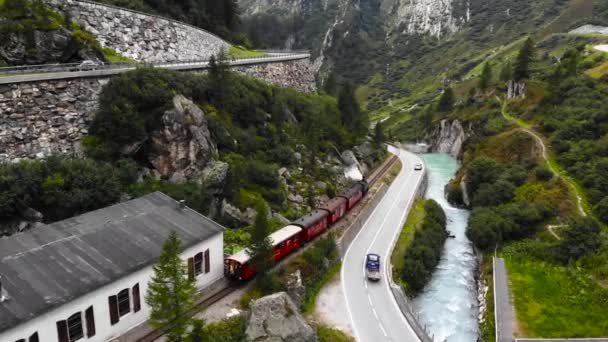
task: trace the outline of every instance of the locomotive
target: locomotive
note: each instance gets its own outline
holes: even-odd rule
[[[367,180],[363,180],[356,183],[344,191],[339,195],[326,202],[311,212],[269,235],[273,248],[273,261],[277,262],[324,232],[341,219],[367,194],[369,186]],[[224,263],[225,275],[232,280],[239,280],[244,281],[252,278],[256,272],[250,263],[251,259],[249,250],[247,248],[225,258]]]

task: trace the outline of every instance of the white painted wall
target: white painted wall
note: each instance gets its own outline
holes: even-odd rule
[[[107,341],[119,336],[148,319],[150,312],[150,308],[145,302],[145,296],[147,292],[148,282],[153,275],[153,269],[151,265],[143,269],[124,277],[93,292],[67,303],[29,321],[6,331],[0,334],[0,342],[13,342],[23,338],[27,339],[32,334],[37,331],[41,342],[54,342],[58,341],[56,322],[67,318],[76,312],[81,311],[83,320],[84,337],[78,341],[95,342]],[[209,248],[210,254],[210,273],[197,275],[197,288],[202,289],[208,286],[223,276],[223,233],[220,233],[205,241],[184,251],[181,255],[185,261],[196,254]],[[132,312],[121,317],[119,322],[112,326],[110,320],[108,297],[116,294],[126,288],[130,289],[138,282],[140,287],[141,309],[137,314]],[[96,331],[96,335],[90,338],[86,338],[86,323],[84,317],[85,310],[93,304]],[[133,306],[131,297],[131,311]]]

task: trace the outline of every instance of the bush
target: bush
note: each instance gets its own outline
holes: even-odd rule
[[[549,169],[547,167],[539,166],[534,169],[536,178],[540,181],[548,181],[552,179],[553,177],[553,172]]]
[[[424,210],[425,214],[421,229],[415,232],[413,240],[405,254],[404,260],[403,270],[400,276],[403,281],[406,285],[405,290],[409,295],[414,295],[421,291],[430,279],[433,271],[439,262],[441,257],[444,243],[447,237],[446,224],[446,217],[444,211],[438,203],[432,200],[427,200],[424,205]]]

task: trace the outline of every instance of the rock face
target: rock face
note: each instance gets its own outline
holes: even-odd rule
[[[97,100],[103,86],[107,83],[108,79],[76,79],[64,81],[50,81],[4,85],[0,85],[0,160],[12,160],[18,158],[43,158],[52,154],[64,154],[70,156],[80,156],[80,140],[83,135],[88,133],[89,125],[98,106]]]
[[[526,88],[527,90],[526,83],[524,82],[517,82],[512,80],[508,82],[507,97],[508,99],[519,98],[525,98],[526,94]]]
[[[307,60],[294,61],[281,63],[263,64],[236,68],[237,71],[263,80],[269,83],[281,86],[294,88],[304,92],[312,92],[316,91],[316,87],[315,72],[312,64]]]
[[[448,34],[452,34],[458,31],[463,24],[470,19],[469,1],[463,2],[455,0],[398,0],[395,5],[397,17],[394,19],[397,25],[404,24],[406,28],[405,32],[411,34],[415,33],[422,34],[427,33],[438,38]],[[466,15],[461,17],[456,15],[455,6],[462,6],[466,6]]]
[[[236,228],[245,226],[253,224],[255,220],[256,212],[253,208],[248,208],[244,211],[231,204],[224,199],[222,201],[219,215],[222,222],[226,224],[227,226]]]
[[[439,133],[433,146],[433,150],[440,153],[449,153],[452,157],[457,158],[461,152],[462,146],[466,138],[464,130],[459,120],[449,121],[445,119],[441,121]]]
[[[314,331],[305,321],[288,295],[284,292],[280,292],[262,298],[252,303],[246,331],[247,341],[264,342],[315,342],[319,340]]]
[[[102,46],[112,48],[122,55],[139,61],[152,62],[162,62],[204,60],[217,53],[222,49],[228,49],[230,45],[218,37],[206,31],[187,24],[172,20],[96,3],[96,4],[71,0],[47,0],[55,7],[69,12],[74,20],[81,24],[88,31],[94,34]]]
[[[97,51],[89,47],[83,47],[72,40],[72,33],[68,30],[64,28],[46,31],[36,30],[29,32],[0,33],[0,41],[4,42],[0,46],[0,56],[4,59],[11,65],[25,65],[76,62],[76,61],[87,60],[101,61],[104,57]]]
[[[80,156],[80,140],[88,131],[89,125],[98,107],[98,99],[103,86],[109,81],[109,77],[87,78],[33,82],[4,85],[0,85],[0,160],[23,158],[42,158],[52,154],[60,154]],[[237,71],[278,85],[293,87],[302,91],[315,90],[314,73],[308,60],[296,61],[238,67]],[[301,158],[301,154],[294,154],[294,158]]]
[[[186,179],[190,179],[200,176],[205,167],[217,154],[217,147],[211,138],[211,134],[208,128],[205,115],[201,109],[188,99],[181,95],[176,95],[173,99],[173,109],[166,111],[162,118],[163,128],[153,134],[150,138],[150,152],[148,158],[150,162],[162,176],[179,182]]]

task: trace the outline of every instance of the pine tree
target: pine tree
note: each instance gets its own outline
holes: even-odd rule
[[[439,100],[437,109],[441,112],[447,112],[453,110],[454,102],[454,94],[452,88],[448,86],[443,92]]]
[[[240,22],[239,18],[240,14],[240,10],[238,5],[237,0],[224,0],[224,24],[226,28],[230,31],[232,31],[236,29]]]
[[[269,227],[267,214],[268,210],[267,204],[261,199],[256,206],[256,216],[253,229],[251,236],[252,243],[249,249],[249,254],[251,258],[251,265],[257,273],[256,282],[260,288],[264,289],[267,280],[266,271],[270,268],[273,254],[273,249],[272,242],[269,237]]]
[[[338,99],[338,106],[341,113],[344,125],[356,135],[367,134],[367,118],[360,107],[355,97],[355,88],[352,84],[348,83],[342,87]]]
[[[185,315],[186,311],[192,307],[194,297],[196,290],[193,281],[188,278],[186,265],[180,257],[181,247],[181,241],[175,232],[171,232],[169,236],[163,245],[160,257],[158,262],[154,267],[154,275],[150,281],[146,297],[146,302],[151,308],[150,321],[155,328],[169,327],[167,337],[170,342],[177,342],[182,340],[186,335],[189,326],[191,322],[191,318]]]
[[[375,126],[374,129],[374,141],[377,145],[381,145],[385,140],[386,138],[384,132],[383,122],[382,121],[378,121]]]
[[[335,96],[337,95],[337,84],[335,72],[331,71],[329,74],[323,85],[324,90],[328,95]]]
[[[493,76],[492,65],[488,62],[486,62],[483,67],[479,82],[479,87],[482,91],[483,90],[487,89],[490,84],[491,84]]]
[[[511,80],[513,75],[513,71],[512,69],[511,62],[506,62],[505,66],[504,64],[500,72],[499,77],[500,81],[505,82],[507,82]]]
[[[513,74],[514,81],[520,81],[529,78],[530,74],[530,65],[534,57],[534,44],[531,38],[527,38],[520,50],[517,57]]]

